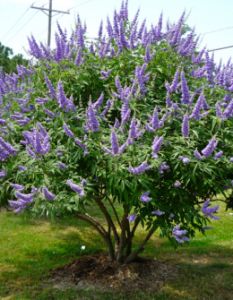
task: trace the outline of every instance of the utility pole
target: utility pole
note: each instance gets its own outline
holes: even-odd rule
[[[32,5],[31,4],[31,8],[40,10],[48,16],[48,33],[47,44],[49,48],[51,44],[51,39],[52,21],[53,13],[62,14],[70,14],[70,12],[69,11],[53,10],[52,5],[52,0],[49,0],[49,8],[39,7]]]

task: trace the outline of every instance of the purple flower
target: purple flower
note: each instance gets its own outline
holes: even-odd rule
[[[184,243],[185,241],[189,241],[189,238],[185,235],[187,234],[187,230],[182,230],[180,229],[180,225],[176,225],[173,229],[172,231],[172,235],[176,240],[179,243]]]
[[[127,220],[128,218],[129,222],[134,222],[137,216],[136,214],[130,214],[132,215],[128,215]]]
[[[219,217],[213,215],[215,212],[216,214],[219,208],[219,206],[217,205],[213,207],[209,207],[210,205],[210,199],[208,199],[203,203],[202,210],[202,211],[205,216],[218,221]]]
[[[222,157],[223,153],[223,151],[220,151],[216,153],[214,157],[215,160],[216,158],[216,160]]]
[[[170,89],[169,93],[175,92],[177,89],[179,83],[179,79],[180,73],[179,69],[178,69],[175,74],[171,85],[170,84]]]
[[[88,107],[86,115],[87,115],[87,129],[93,132],[97,132],[99,129],[99,123],[96,116],[94,109],[92,104],[90,103]]]
[[[209,143],[207,145],[201,152],[205,157],[208,157],[213,153],[217,146],[218,142],[214,137],[209,141]]]
[[[114,156],[120,154],[122,154],[124,150],[125,150],[128,145],[127,141],[126,143],[125,143],[121,146],[119,146],[119,144],[117,136],[115,132],[114,128],[112,128],[110,139],[111,146],[111,150],[106,147],[103,147],[103,150],[109,154],[113,155]]]
[[[161,216],[165,214],[165,212],[158,209],[156,210],[154,210],[150,213],[153,215],[157,216]]]
[[[186,113],[183,118],[182,125],[182,136],[186,138],[189,137],[189,117]]]
[[[55,199],[56,195],[55,195],[46,188],[48,187],[43,187],[42,190],[43,194],[46,199],[46,200],[51,201],[53,201]]]
[[[159,173],[162,174],[166,171],[169,171],[170,169],[169,164],[168,166],[167,162],[162,162],[159,167]]]
[[[96,102],[93,103],[93,108],[97,110],[99,109],[103,102],[104,98],[104,94],[102,92],[99,98],[98,98]]]
[[[100,73],[102,77],[100,78],[103,79],[107,79],[110,75],[112,71],[113,70],[109,70],[105,71],[103,69]]]
[[[47,87],[49,91],[49,94],[52,99],[56,99],[56,92],[50,80],[47,76],[48,75],[44,74],[45,82]]]
[[[57,87],[57,100],[60,108],[61,108],[66,112],[70,112],[68,111],[74,110],[75,107],[73,103],[72,99],[68,99],[65,94],[62,83],[63,82],[59,81]]]
[[[203,159],[203,157],[197,149],[194,151],[194,155],[196,159],[201,160]]]
[[[151,196],[150,198],[149,195],[150,192],[144,192],[140,197],[140,199],[141,201],[146,203],[152,200]]]
[[[130,125],[129,134],[129,138],[132,139],[136,139],[140,137],[142,133],[142,131],[140,131],[138,122],[134,117],[131,121]]]
[[[147,90],[146,88],[146,84],[149,80],[150,78],[149,73],[144,74],[146,73],[145,72],[147,65],[145,62],[142,66],[137,66],[135,70],[135,76],[137,80],[140,92],[143,96],[145,94]]]
[[[150,46],[148,44],[146,47],[144,59],[145,63],[149,63],[151,61],[152,57],[150,50]]]
[[[152,118],[151,121],[151,125],[154,130],[158,129],[159,127],[159,118],[157,108],[155,108],[153,112]]]
[[[10,185],[16,190],[20,191],[24,189],[25,187],[23,185],[11,183]]]
[[[75,138],[74,140],[76,145],[78,145],[82,150],[87,151],[87,148],[79,138]]]
[[[0,178],[4,178],[7,174],[5,170],[0,170]]]
[[[223,114],[224,119],[227,119],[233,116],[233,99],[232,99],[227,106],[224,111]]]
[[[81,197],[85,196],[85,192],[84,191],[83,186],[78,185],[76,184],[71,180],[67,180],[66,183],[67,185]]]
[[[65,123],[64,122],[63,127],[64,131],[67,136],[73,138],[75,137],[74,133],[70,130],[69,126]]]
[[[174,187],[177,188],[181,187],[182,184],[181,183],[179,180],[176,180],[174,184]]]
[[[229,159],[231,163],[232,161],[233,163],[233,157],[232,157]]]
[[[179,159],[184,163],[182,164],[186,164],[190,163],[190,159],[188,157],[180,156]]]
[[[114,130],[112,130],[111,133],[111,140],[112,154],[115,155],[119,153],[119,148],[118,139]]]
[[[144,162],[138,166],[136,167],[130,167],[128,168],[129,172],[135,175],[138,175],[144,173],[145,171],[150,169],[151,168],[146,161]]]
[[[33,192],[29,194],[25,194],[18,191],[17,190],[15,194],[17,199],[18,200],[10,200],[9,203],[10,207],[13,208],[16,213],[18,213],[25,209],[28,205],[29,204],[33,202],[33,198],[35,193]]]
[[[37,123],[37,127],[35,130],[35,128],[31,131],[25,131],[24,130],[23,135],[25,139],[24,143],[25,142],[28,153],[33,157],[34,157],[37,155],[35,154],[44,155],[49,152],[50,148],[50,139],[48,134],[43,126],[39,123]]]
[[[100,115],[103,119],[104,118],[111,108],[113,103],[113,101],[109,99],[108,99],[106,103],[106,105],[104,109]]]
[[[190,95],[188,86],[185,76],[185,74],[182,70],[181,75],[181,86],[182,94],[181,103],[185,104],[189,104]]]
[[[200,112],[203,107],[204,96],[205,95],[201,94],[198,99],[191,113],[190,118],[195,118],[193,119],[199,120],[200,118]]]
[[[157,156],[159,155],[157,155],[160,150],[161,147],[163,142],[163,138],[162,136],[160,137],[156,136],[153,141],[152,148],[152,156],[155,158],[159,157]]]
[[[27,167],[20,165],[18,167],[19,172],[20,171],[26,171],[27,169]]]
[[[63,170],[67,169],[67,165],[61,162],[58,162],[57,165],[59,169]]]
[[[0,138],[0,161],[5,161],[9,156],[17,154],[16,153],[16,151],[12,145],[4,140],[1,136]]]

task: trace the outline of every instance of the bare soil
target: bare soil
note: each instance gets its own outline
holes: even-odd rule
[[[163,285],[169,280],[174,278],[177,274],[177,267],[165,262],[160,262],[154,259],[149,259],[141,258],[134,262],[129,264],[120,264],[116,262],[111,262],[107,255],[99,254],[98,255],[86,256],[81,257],[67,265],[58,268],[51,273],[52,281],[55,285],[56,288],[63,289],[74,285],[78,288],[99,289],[109,291],[114,290],[128,293],[145,290],[153,292],[160,290]]]

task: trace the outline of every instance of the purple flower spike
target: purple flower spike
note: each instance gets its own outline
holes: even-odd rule
[[[158,209],[153,211],[152,210],[151,214],[157,216],[161,216],[165,214],[165,212]]]
[[[45,198],[47,199],[45,200],[52,201],[56,198],[56,195],[55,195],[46,188],[48,187],[43,187],[42,190],[43,193]]]
[[[85,195],[83,187],[74,183],[72,180],[67,180],[66,183],[70,188],[74,191],[81,197],[83,197]]]
[[[133,139],[137,139],[142,135],[142,131],[139,130],[139,126],[138,121],[134,118],[133,118],[130,124],[129,134],[129,138],[133,140]]]
[[[117,155],[119,152],[119,148],[118,139],[114,130],[112,130],[111,135],[111,141],[112,153],[113,155]]]
[[[93,108],[97,110],[100,108],[103,102],[104,98],[104,94],[102,92],[99,98],[98,98],[96,102],[93,103]]]
[[[223,151],[220,151],[216,153],[214,157],[215,160],[216,158],[216,160],[222,157],[223,153]]]
[[[88,107],[86,115],[87,115],[87,127],[90,131],[95,132],[99,131],[99,123],[96,116],[95,112],[93,108],[93,105],[90,103]]]
[[[201,152],[205,157],[208,157],[213,153],[217,146],[218,142],[214,137],[209,141],[209,143],[207,145]]]
[[[188,86],[185,76],[185,74],[182,70],[181,75],[181,86],[182,94],[181,103],[185,104],[189,104],[190,95]]]
[[[27,167],[20,165],[18,166],[18,170],[23,172],[27,170]]]
[[[182,164],[186,164],[190,163],[190,159],[188,157],[180,156],[179,159],[184,163]]]
[[[162,136],[160,137],[156,136],[153,141],[152,148],[152,154],[154,158],[157,158],[157,155],[160,150],[161,147],[163,142],[163,138]]]
[[[135,175],[138,175],[144,173],[145,171],[150,169],[151,168],[146,161],[144,162],[138,166],[136,167],[130,167],[128,168],[129,172]]]
[[[64,122],[63,127],[64,131],[67,136],[73,138],[75,137],[74,133],[70,130],[69,126],[65,123]]]
[[[205,95],[201,94],[198,99],[194,107],[192,112],[191,113],[190,118],[195,118],[193,119],[199,120],[200,118],[200,112],[203,107],[204,96]]]
[[[219,217],[213,215],[215,212],[216,214],[219,208],[219,206],[218,205],[213,207],[209,207],[210,205],[210,199],[208,199],[203,203],[202,210],[202,211],[205,216],[218,221]]]
[[[6,175],[7,174],[5,170],[0,170],[0,178],[4,178]]]
[[[159,173],[162,174],[166,171],[169,171],[170,169],[169,164],[168,166],[167,162],[162,162],[159,167]]]
[[[196,159],[201,160],[203,159],[203,157],[197,149],[194,151],[194,155]]]
[[[101,79],[105,79],[104,80],[108,79],[112,71],[113,70],[109,70],[105,71],[103,70],[99,73],[101,73]]]
[[[149,197],[149,193],[151,192],[145,192],[141,195],[140,199],[141,201],[146,203],[151,201],[152,199],[153,198]]]
[[[189,117],[186,113],[183,118],[182,125],[182,136],[186,138],[189,137]]]
[[[186,235],[187,234],[187,230],[182,230],[180,229],[180,225],[176,225],[173,229],[172,231],[172,235],[176,240],[179,243],[183,243],[190,240],[189,239]]]
[[[171,85],[170,86],[170,90],[169,92],[171,93],[176,91],[178,87],[179,81],[180,72],[178,69],[175,74]]]
[[[60,163],[59,161],[57,165],[59,169],[63,170],[67,169],[67,165],[61,162]]]
[[[16,190],[20,191],[24,189],[24,186],[19,184],[15,184],[11,183],[11,186]]]
[[[132,214],[127,217],[127,218],[129,222],[134,222],[137,216],[136,214]]]

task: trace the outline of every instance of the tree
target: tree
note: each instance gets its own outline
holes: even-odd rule
[[[4,85],[12,88],[2,92],[1,123],[6,126],[1,128],[2,136],[0,140],[2,168],[2,196],[10,192],[9,204],[17,213],[29,208],[35,213],[50,215],[72,214],[93,226],[100,235],[108,248],[110,259],[123,263],[133,261],[143,250],[147,242],[156,230],[160,229],[161,235],[169,238],[174,245],[188,241],[194,235],[196,230],[203,232],[209,219],[216,219],[217,206],[209,206],[216,195],[223,194],[227,199],[232,183],[233,166],[232,149],[232,116],[233,112],[232,87],[232,65],[216,66],[205,50],[197,51],[197,39],[193,31],[183,30],[184,13],[177,23],[168,26],[167,31],[163,32],[161,16],[157,25],[148,30],[144,21],[139,27],[138,12],[132,22],[128,17],[127,2],[123,2],[120,11],[114,13],[113,24],[107,19],[107,34],[103,33],[102,22],[97,39],[89,44],[85,38],[85,28],[79,18],[70,38],[59,26],[56,36],[56,48],[51,50],[36,42],[32,36],[29,40],[30,52],[38,61],[32,69],[21,68],[17,79],[5,78]],[[134,236],[139,224],[145,228],[146,236],[136,248],[133,244]],[[96,216],[97,209],[103,214],[104,222]]]
[[[27,65],[27,60],[23,58],[23,57],[21,54],[13,55],[13,50],[10,48],[5,46],[0,43],[0,67],[1,71],[8,73],[10,73],[16,71],[17,64],[18,65]]]

